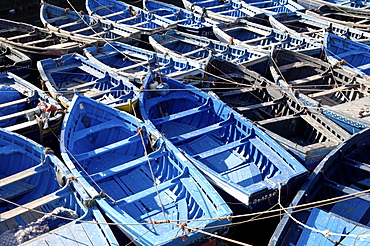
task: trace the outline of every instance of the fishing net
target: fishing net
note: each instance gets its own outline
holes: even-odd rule
[[[0,241],[3,246],[15,246],[37,237],[45,233],[55,229],[70,222],[70,220],[64,218],[76,219],[78,214],[74,211],[63,207],[59,207],[55,209],[50,213],[45,215],[36,221],[24,226],[19,226],[15,228],[9,230],[0,235]]]

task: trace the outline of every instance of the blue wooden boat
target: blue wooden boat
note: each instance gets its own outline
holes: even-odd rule
[[[277,227],[269,243],[269,246],[284,245],[368,245],[369,243],[369,227],[370,223],[368,213],[370,199],[368,194],[369,184],[369,149],[370,129],[365,129],[345,141],[328,155],[318,166],[296,196],[290,206],[285,209],[286,213]]]
[[[109,72],[103,67],[101,67],[80,54],[75,53],[66,55],[53,59],[45,59],[37,62],[37,66],[44,84],[52,96],[57,100],[65,107],[69,106],[76,91],[82,94],[112,107],[131,112],[138,101],[139,95],[139,89],[134,85],[125,77]]]
[[[354,133],[369,127],[369,122],[370,116],[368,108],[370,104],[369,94],[366,88],[368,81],[362,78],[355,73],[344,69],[340,66],[333,66],[327,62],[310,56],[287,50],[276,50],[272,55],[272,59],[270,67],[271,73],[274,78],[275,83],[296,96],[307,105],[320,111],[350,133]]]
[[[179,58],[139,48],[140,47],[133,46],[119,42],[112,42],[101,47],[91,47],[84,50],[85,56],[93,62],[106,69],[128,78],[132,81],[141,84],[147,73],[148,69],[165,74],[170,77],[178,79],[183,79],[191,76],[198,76],[203,77],[206,68],[206,64],[199,63],[189,59]]]
[[[225,202],[192,164],[169,142],[165,139],[155,130],[147,126],[140,120],[129,114],[112,108],[83,96],[77,94],[73,99],[64,121],[61,136],[61,150],[62,156],[68,166],[90,195],[94,197],[101,210],[137,245],[186,245],[190,244],[199,245],[210,241],[215,243],[216,239],[197,231],[186,230],[192,228],[223,236],[227,231],[230,223],[228,219],[232,212]]]
[[[267,15],[275,15],[281,13],[293,13],[305,10],[306,9],[295,1],[291,0],[278,1],[254,0],[241,0],[246,3],[248,4],[246,5],[252,6],[259,9],[261,12]]]
[[[221,101],[189,84],[185,84],[170,78],[148,74],[143,85],[144,89],[140,95],[140,111],[144,120],[148,124],[153,125],[177,147],[182,150],[191,161],[196,165],[212,184],[224,191],[251,211],[263,211],[277,203],[277,194],[276,189],[282,184],[284,197],[282,197],[283,202],[287,202],[307,177],[307,170],[284,149],[250,121],[241,116]]]
[[[342,24],[334,22],[331,20],[320,18],[314,15],[310,15],[305,13],[299,12],[295,12],[297,13],[286,15],[285,14],[279,15],[269,16],[269,19],[271,26],[284,32],[287,32],[291,34],[307,37],[318,40],[323,40],[325,31],[329,31],[337,35],[342,35],[355,41],[363,43],[370,43],[370,33],[359,29],[351,27],[347,24]]]
[[[370,8],[370,1],[368,0],[363,0],[359,1],[355,0],[310,0],[306,1],[302,0],[297,0],[298,4],[302,5],[304,8],[314,10],[319,10],[326,7],[330,7],[334,9],[336,9],[344,13],[347,13],[347,15],[356,14],[366,13],[370,13],[369,6]]]
[[[241,1],[236,1],[232,0],[230,1],[208,0],[203,1],[197,0],[182,0],[184,7],[189,10],[208,17],[217,21],[225,23],[237,21],[241,18],[245,18],[245,17],[257,15],[262,13],[261,11],[255,8],[245,8],[245,4]]]
[[[291,0],[279,1],[266,1],[262,0],[258,1],[254,0],[245,0],[241,1],[235,0],[226,1],[212,0],[182,0],[184,6],[188,9],[199,13],[222,22],[234,22],[238,20],[249,16],[272,15],[280,13],[290,13],[298,11],[303,11],[304,7]]]
[[[370,71],[370,46],[333,34],[329,32],[326,32],[324,38],[324,48],[327,60],[332,64],[337,64],[364,77],[365,79],[369,79]]]
[[[137,44],[141,38],[141,33],[136,29],[134,29],[129,26],[99,19],[93,17],[83,13],[72,11],[68,8],[63,8],[42,2],[40,10],[40,19],[44,26],[55,33],[61,33],[82,39],[86,42],[94,42],[99,44],[97,45],[102,45],[108,42],[115,41],[119,41],[133,44]]]
[[[24,78],[28,77],[31,72],[32,62],[32,60],[27,55],[16,49],[0,41],[0,73],[9,72],[11,72],[19,76]]]
[[[259,74],[246,68],[242,68],[223,62],[214,65],[217,68],[210,72],[214,76],[209,76],[203,83],[204,89],[211,90],[211,93],[247,119],[252,121],[272,138],[282,146],[298,160],[308,169],[313,170],[324,157],[334,148],[351,135],[349,133],[320,113],[306,106],[295,97],[281,90],[281,88],[266,78],[268,74]]]
[[[0,74],[0,127],[23,135],[38,142],[49,146],[57,138],[54,136],[59,134],[62,120],[64,114],[61,106],[52,98],[40,89],[24,79],[10,72]]]
[[[8,45],[22,52],[28,56],[34,61],[51,57],[56,57],[64,54],[76,52],[81,52],[84,47],[91,45],[96,45],[96,42],[90,40],[90,41],[73,36],[69,36],[59,33],[52,33],[47,29],[36,26],[30,24],[3,19],[0,19],[0,42]]]
[[[219,22],[213,20],[203,15],[198,14],[186,9],[167,3],[159,1],[153,0],[143,0],[143,8],[159,16],[161,16],[175,22],[177,25],[177,29],[181,31],[186,32],[193,34],[207,37],[211,38],[214,37],[212,26],[219,25]]]
[[[220,26],[214,26],[213,30],[216,37],[221,41],[227,44],[233,44],[245,47],[249,49],[255,49],[261,52],[269,52],[273,47],[277,47],[287,49],[296,50],[312,55],[320,55],[322,51],[322,43],[312,39],[285,32],[249,21],[245,20],[240,20],[239,22]]]
[[[267,64],[267,54],[262,52],[253,50],[248,48],[236,45],[231,45],[215,40],[197,36],[175,30],[170,30],[165,32],[156,34],[148,38],[150,43],[156,51],[164,54],[168,54],[174,57],[191,59],[198,62],[207,64],[214,59],[218,59],[249,67],[253,66],[257,64],[260,69],[266,68]]]
[[[151,12],[147,11],[135,6],[121,1],[113,0],[86,0],[86,8],[90,15],[92,15],[100,19],[104,19],[112,21],[119,25],[123,24],[130,27],[140,31],[144,35],[151,35],[156,32],[163,30],[165,28],[175,28],[177,24],[176,22],[166,18],[164,18]]]
[[[118,244],[101,212],[95,207],[86,208],[84,204],[89,198],[78,182],[73,180],[68,170],[49,148],[46,148],[27,138],[0,128],[0,157],[1,161],[0,174],[0,240],[2,245],[18,245],[22,244],[33,245],[114,245]]]
[[[370,13],[362,12],[361,13],[361,9],[354,9],[354,11],[346,12],[348,11],[342,11],[341,9],[334,6],[329,6],[325,5],[316,10],[317,11],[311,10],[306,10],[305,13],[311,16],[319,18],[334,23],[338,23],[349,27],[368,32],[370,29],[370,25],[369,27],[370,22],[369,17],[370,17]]]

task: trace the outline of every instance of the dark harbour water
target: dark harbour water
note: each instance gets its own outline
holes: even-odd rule
[[[277,214],[276,216],[266,219],[262,219],[254,218],[253,221],[251,217],[242,217],[233,219],[233,224],[230,228],[227,237],[231,239],[245,244],[262,246],[267,245],[281,217]],[[15,13],[6,13],[0,14],[0,18],[29,23],[38,26],[42,26],[41,22],[39,19],[39,7],[36,3],[34,7],[20,11],[15,11]],[[58,6],[66,8],[71,8],[70,3],[77,11],[82,10],[86,12],[84,4],[85,0],[52,0],[54,3],[59,1]],[[230,198],[226,196],[223,196],[226,201],[234,212],[234,215],[242,215],[248,213],[248,212],[242,205],[238,204]],[[120,245],[125,245],[130,244],[129,240],[122,234],[118,228],[112,226],[112,229],[120,243]],[[39,74],[36,68],[36,61],[33,65],[34,70],[28,80],[38,86],[40,86]],[[181,0],[161,0],[161,1],[177,5],[182,6]],[[141,7],[142,7],[141,1],[130,1],[128,3]],[[239,245],[239,244],[223,241],[221,243],[222,246],[232,245]],[[54,149],[59,148],[57,143],[51,148]],[[40,0],[29,0],[38,2]],[[143,44],[144,48],[147,44]]]

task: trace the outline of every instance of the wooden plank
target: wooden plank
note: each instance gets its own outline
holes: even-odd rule
[[[342,86],[335,88],[327,90],[323,90],[323,91],[307,95],[311,98],[315,98],[331,94],[337,92],[351,88],[352,86],[351,86],[346,85]]]
[[[139,18],[136,16],[132,16],[134,17],[125,18],[117,21],[116,23],[121,23],[130,21]]]
[[[56,28],[64,29],[64,28],[76,25],[82,24],[85,23],[81,20],[78,20],[78,21],[67,23],[59,26]]]
[[[260,9],[267,10],[271,10],[282,7],[278,5],[275,6],[272,6],[264,8],[262,8]]]
[[[252,86],[250,87],[238,89],[234,89],[226,92],[216,92],[216,95],[220,97],[228,96],[232,96],[242,94],[249,92],[253,92],[257,90],[257,88]]]
[[[289,69],[296,68],[300,68],[305,66],[309,66],[310,65],[304,62],[294,62],[292,63],[288,63],[290,64],[283,65],[278,68],[281,71],[285,71]]]
[[[249,2],[248,5],[251,5],[264,4],[272,3],[274,1],[269,0],[267,1],[261,1],[253,2]]]
[[[242,145],[244,145],[247,143],[245,142],[248,138],[248,136],[239,140],[225,144],[216,148],[211,149],[195,155],[191,157],[193,157],[198,160],[204,159],[222,153],[226,152],[231,151],[236,148]]]
[[[370,20],[366,18],[362,20],[361,20],[355,23],[358,24],[362,24],[362,25],[368,22]],[[370,6],[365,7],[368,8],[370,7]]]
[[[22,111],[7,115],[3,116],[0,117],[0,121],[8,120],[14,118],[18,117],[23,116],[26,114],[27,110],[23,111]]]
[[[19,104],[28,102],[28,100],[34,100],[36,99],[29,98],[25,97],[27,98],[23,98],[16,100],[0,104],[0,108],[4,108]]]
[[[265,102],[262,103],[250,105],[249,106],[237,107],[234,108],[236,111],[241,112],[253,110],[263,108],[268,107],[279,104],[284,103],[287,101],[285,100],[279,100],[275,101]]]
[[[144,66],[149,64],[149,61],[145,61],[143,62],[137,63],[129,66],[118,69],[117,68],[117,72],[123,72],[127,70],[134,69],[138,67],[146,67]]]
[[[103,83],[107,81],[105,80],[101,80],[99,79],[94,81],[88,82],[85,81],[85,83],[78,85],[70,87],[65,88],[70,91],[73,91],[87,87],[92,87],[93,85]],[[79,82],[83,82],[81,79]]]
[[[104,9],[108,9],[113,7],[113,5],[106,5],[104,6],[97,7],[92,11],[96,12],[97,10]]]
[[[100,230],[98,229],[96,224],[84,223],[74,223],[69,226],[59,227],[55,233],[58,237],[56,241],[54,241],[55,243],[61,241],[61,238],[63,238],[62,240],[65,241],[66,245],[71,246],[75,245],[78,246],[82,245],[87,246],[92,246],[94,245],[92,241],[91,242],[89,232],[92,236],[93,235],[100,232]],[[84,224],[89,224],[94,227],[95,227],[96,231],[85,231],[82,225]],[[102,240],[104,240],[102,235],[95,235]]]
[[[195,50],[182,54],[182,56],[187,57],[185,56],[189,56],[202,51],[206,49],[204,47],[200,47],[202,48],[196,49]]]
[[[95,33],[89,36],[90,37],[100,37],[110,32],[110,30],[106,30],[108,31],[104,31],[96,33]]]
[[[204,127],[200,129],[195,130],[173,137],[169,138],[169,139],[172,143],[177,144],[185,140],[187,140],[191,138],[199,137],[207,133],[210,133],[226,127],[230,125],[235,123],[235,121],[233,120],[227,120],[222,122],[221,122]]]
[[[19,181],[15,181],[9,185],[1,187],[0,192],[0,197],[6,199],[11,199],[13,198],[24,194],[35,188],[35,186],[31,184],[29,184],[25,182]]]
[[[195,108],[193,108],[186,110],[160,118],[152,120],[153,124],[161,124],[167,122],[172,121],[186,117],[199,113],[206,111],[212,108],[211,107],[211,106],[206,103],[205,104]]]
[[[12,41],[18,39],[30,37],[37,36],[37,34],[32,34],[26,33],[28,34],[24,34],[20,35],[7,38],[7,40]]]
[[[56,39],[44,39],[40,40],[37,40],[25,43],[23,44],[26,45],[31,45],[29,46],[39,44],[47,42],[53,41]]]
[[[49,195],[44,196],[38,199],[25,204],[20,207],[17,207],[9,211],[4,212],[0,214],[0,222],[13,218],[22,214],[25,212],[29,211],[29,209],[33,209],[41,206],[61,198],[62,197],[56,194],[58,192],[56,192]],[[70,192],[64,194],[64,196],[68,195]]]
[[[49,170],[51,167],[51,165],[46,164],[44,165],[41,163],[35,167],[30,168],[20,172],[14,174],[5,178],[1,179],[0,180],[0,188],[2,188],[2,187],[21,180],[31,176],[35,174],[40,173],[44,171]]]
[[[128,32],[126,32],[122,30],[116,28],[114,29],[109,30],[110,32],[119,36],[126,37],[130,36],[131,32],[126,31]]]
[[[109,90],[100,91],[96,89],[95,90],[95,91],[88,91],[84,93],[84,96],[86,96],[90,98],[98,100],[97,99],[99,98],[104,96],[104,95],[112,92],[112,90],[108,89]],[[94,88],[91,88],[91,90],[95,89]]]
[[[59,20],[66,20],[70,17],[66,16],[59,16],[55,17],[48,19],[47,20],[48,23],[52,23]]]
[[[220,8],[227,6],[225,7],[229,6],[227,4],[223,4],[221,5],[207,6],[207,11],[212,11],[214,9],[222,9]],[[200,4],[204,2],[199,3],[198,1],[197,5],[201,8],[201,5]],[[211,2],[209,1],[204,1],[205,3],[207,2]],[[215,12],[217,14],[221,12]]]
[[[356,67],[360,70],[366,70],[370,68],[370,62],[369,63]]]
[[[117,12],[116,12],[109,14],[101,16],[101,17],[108,18],[123,14],[126,12],[124,11],[119,11]]]
[[[149,23],[150,22],[146,21],[144,22],[139,23],[132,25],[129,26],[137,27],[145,25]]]
[[[241,9],[230,9],[232,10],[227,10],[218,12],[215,14],[221,14],[222,15],[227,13],[238,12],[236,11],[241,11]]]
[[[163,152],[155,155],[150,154],[149,156],[144,156],[137,159],[132,160],[128,162],[125,162],[120,165],[103,171],[92,175],[93,180],[97,182],[110,177],[118,174],[123,171],[127,171],[140,166],[144,164],[146,164],[166,154],[167,153]]]
[[[81,33],[82,32],[87,31],[89,30],[94,31],[94,29],[99,28],[99,26],[87,26],[87,27],[73,31],[71,31],[71,34]]]
[[[244,41],[240,42],[243,44],[249,44],[255,42],[257,42],[267,39],[265,36],[264,37],[254,38],[256,39],[251,39]]]
[[[101,72],[100,72],[97,70],[87,65],[82,63],[82,65],[77,67],[84,72],[87,72],[85,73],[90,74],[98,78],[102,77],[105,75]]]
[[[294,85],[298,85],[311,82],[325,78],[324,77],[324,76],[320,74],[316,74],[316,75],[309,76],[305,78],[295,80],[291,81],[288,81],[287,83],[294,86]]]
[[[159,192],[169,189],[176,185],[177,185],[176,182],[173,181],[177,179],[178,178],[174,178],[174,179],[166,181],[162,183],[157,185],[156,187],[154,186],[150,188],[143,190],[125,198],[116,201],[119,205],[121,208],[123,204],[128,204],[133,203],[139,200],[149,196],[154,195],[154,196]]]
[[[138,135],[131,136],[130,138],[119,141],[93,150],[79,154],[74,155],[75,159],[76,159],[80,162],[89,158],[95,157],[99,155],[101,155],[108,152],[111,152],[117,149],[124,147],[124,145],[130,145],[135,143],[136,142],[141,141],[141,136],[137,134]]]

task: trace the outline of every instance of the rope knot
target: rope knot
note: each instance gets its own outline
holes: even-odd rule
[[[183,243],[185,241],[187,241],[187,240],[186,236],[189,232],[187,228],[187,223],[183,222],[185,223],[182,223],[179,225],[181,230],[182,230],[183,237],[182,239]]]
[[[97,198],[101,198],[106,197],[106,195],[104,191],[101,191],[99,194],[94,196],[94,197],[84,200],[83,203],[84,207],[89,208],[97,206],[96,201]]]
[[[323,231],[323,235],[326,237],[330,237],[331,236],[331,232],[330,231],[326,229],[326,230]]]
[[[96,199],[94,198],[89,198],[83,201],[84,208],[85,207],[86,208],[91,208],[96,206],[97,205],[96,203]]]

